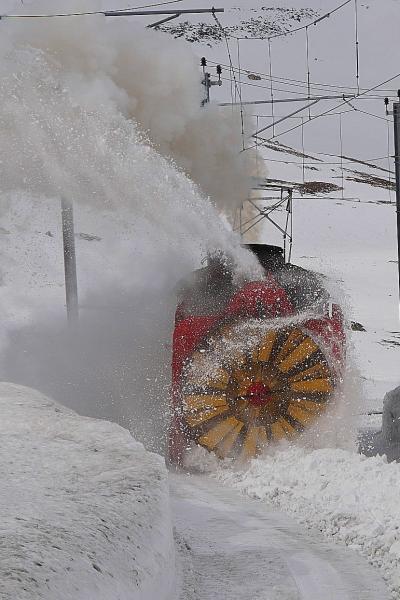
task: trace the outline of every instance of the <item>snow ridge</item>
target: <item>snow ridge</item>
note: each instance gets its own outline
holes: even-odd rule
[[[100,600],[112,598],[123,600],[166,600],[175,597],[175,561],[166,470],[162,458],[148,452],[122,428],[109,422],[80,417],[37,392],[17,385],[0,383],[0,428],[2,493],[0,498],[1,550],[0,573],[2,599],[35,600]]]

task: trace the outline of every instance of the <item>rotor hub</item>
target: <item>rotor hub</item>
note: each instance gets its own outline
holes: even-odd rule
[[[260,407],[264,406],[273,400],[269,386],[265,384],[260,382],[256,382],[251,384],[248,388],[246,398],[249,404],[253,406]]]

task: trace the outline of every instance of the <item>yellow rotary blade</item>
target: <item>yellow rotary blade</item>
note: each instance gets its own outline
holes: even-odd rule
[[[328,367],[320,363],[297,374],[289,378],[289,382],[294,382],[310,378],[315,379],[320,378],[329,377],[331,373]]]
[[[315,414],[302,408],[295,402],[290,402],[287,411],[288,414],[302,425],[306,425],[310,423],[315,420]]]
[[[292,438],[298,435],[298,433],[294,427],[285,419],[283,417],[271,425],[271,432],[273,439],[278,440],[288,438]]]
[[[304,340],[305,336],[299,329],[293,329],[290,333],[279,352],[277,357],[276,362],[281,362],[298,346],[300,342]]]
[[[226,435],[218,445],[218,454],[221,458],[225,458],[231,451],[241,431],[244,426],[244,422],[237,421],[237,425]]]
[[[246,356],[243,352],[238,350],[239,351],[234,351],[233,353],[228,356],[230,364],[236,369],[240,369],[241,368],[245,365],[247,360]]]
[[[199,410],[204,410],[208,408],[216,408],[227,405],[226,396],[222,395],[189,395],[184,398],[184,411]]]
[[[220,441],[224,439],[227,434],[236,432],[239,425],[240,427],[238,435],[243,424],[238,421],[235,417],[230,417],[219,423],[214,427],[204,434],[198,440],[200,444],[205,446],[211,450],[215,448]]]
[[[317,344],[310,338],[306,338],[289,356],[279,363],[277,361],[277,365],[280,371],[286,373],[292,369],[293,367],[312,355],[318,348]]]
[[[253,360],[256,362],[260,361],[261,362],[268,362],[276,339],[277,335],[276,331],[269,331],[266,335],[262,342],[261,346],[254,351],[253,356]]]
[[[219,329],[219,334],[221,337],[230,339],[231,338],[234,331],[234,326],[231,324],[226,324]]]
[[[332,384],[329,379],[316,379],[314,380],[300,381],[291,383],[290,387],[293,391],[305,393],[328,393],[332,392],[333,388]]]
[[[292,401],[292,403],[297,405],[300,408],[308,411],[317,415],[321,414],[325,408],[325,403],[314,402],[309,400],[303,399]]]
[[[232,372],[232,378],[237,381],[240,382],[249,377],[249,375],[248,370],[240,369],[234,369]]]
[[[279,421],[274,422],[276,423],[271,424],[271,433],[272,437],[274,440],[278,440],[285,439],[286,437],[286,432],[281,422]]]
[[[261,450],[266,447],[269,443],[269,442],[267,434],[265,427],[260,427],[259,430],[258,446],[259,450]]]
[[[185,417],[187,424],[191,427],[196,427],[228,411],[230,407],[226,406],[222,406],[214,409],[212,408],[206,410],[198,413],[195,415],[187,416]]]
[[[192,374],[186,379],[186,384],[195,387],[203,387],[222,390],[225,390],[229,382],[230,376],[226,370],[219,368],[213,374],[208,377],[198,377]]]
[[[243,444],[242,452],[241,453],[240,458],[242,461],[246,461],[257,456],[258,451],[264,444],[266,440],[266,433],[264,428],[259,426],[255,426],[249,428]]]
[[[205,356],[205,352],[195,351],[192,356],[191,359],[191,365],[197,366],[198,369],[200,364],[201,367],[202,362],[203,364],[206,359]]]

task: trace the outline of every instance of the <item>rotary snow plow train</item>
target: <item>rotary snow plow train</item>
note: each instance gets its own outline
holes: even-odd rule
[[[282,439],[292,440],[314,425],[334,400],[336,388],[340,380],[344,361],[345,339],[342,314],[339,306],[332,303],[319,275],[285,262],[281,248],[267,245],[247,245],[257,256],[265,272],[265,279],[238,286],[233,282],[232,271],[223,254],[209,257],[208,266],[194,273],[192,279],[183,285],[178,302],[173,341],[173,365],[172,413],[169,435],[169,458],[172,463],[183,464],[186,450],[193,444],[200,445],[221,459],[230,458],[244,461],[256,456],[268,446]]]

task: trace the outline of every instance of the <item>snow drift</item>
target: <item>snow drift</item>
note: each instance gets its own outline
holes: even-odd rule
[[[106,599],[112,598],[146,600],[175,598],[175,556],[170,515],[167,476],[163,460],[156,455],[149,453],[124,430],[115,424],[80,417],[33,390],[12,384],[0,383],[1,422],[0,427],[2,492],[0,498],[0,509],[2,533],[2,560],[0,564],[1,599],[39,600]]]

